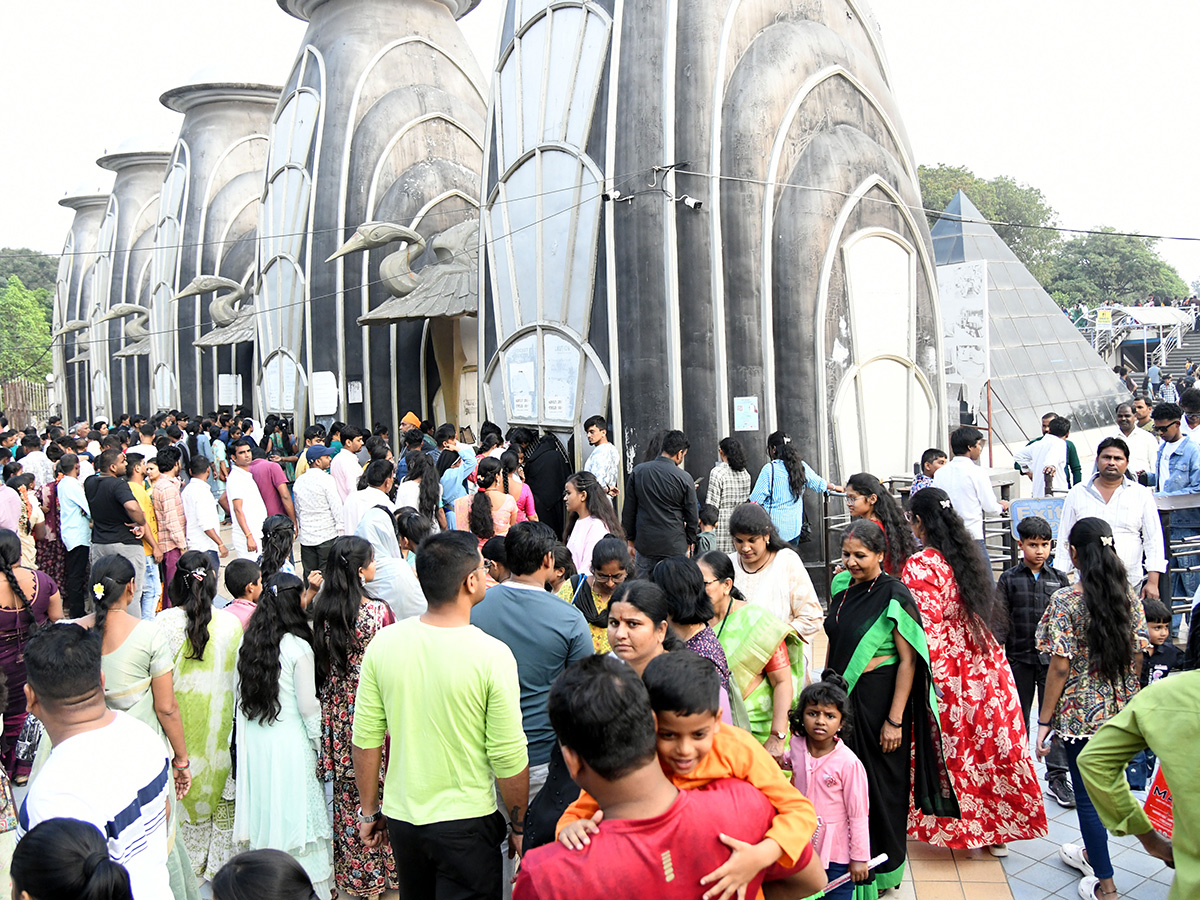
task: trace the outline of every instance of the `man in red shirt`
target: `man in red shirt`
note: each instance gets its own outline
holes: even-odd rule
[[[254,459],[249,467],[249,471],[262,497],[268,516],[277,515],[286,515],[292,522],[294,529],[296,525],[296,520],[290,488],[286,474],[280,464],[266,459]]]
[[[602,825],[583,850],[571,850],[558,843],[537,848],[524,857],[512,900],[609,900],[613,897],[652,897],[656,900],[696,900],[713,886],[700,883],[731,851],[722,836],[753,845],[763,838],[775,814],[774,808],[758,790],[741,780],[725,779],[695,791],[679,791],[664,775],[656,754],[655,725],[646,688],[632,669],[609,656],[592,656],[569,667],[558,677],[549,694],[549,714],[573,780],[596,799],[603,813]],[[792,873],[814,864],[815,891],[825,884],[824,872],[808,847]],[[757,896],[764,872],[747,886],[746,897]]]

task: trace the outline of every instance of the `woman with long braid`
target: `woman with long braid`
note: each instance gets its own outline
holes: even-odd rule
[[[191,770],[181,716],[173,687],[174,664],[165,634],[160,624],[130,614],[127,609],[134,599],[135,579],[133,564],[123,556],[104,556],[93,565],[88,581],[95,612],[77,623],[102,635],[102,667],[106,702],[109,707],[132,715],[162,735],[173,753],[172,766],[176,798],[182,799],[191,787]],[[198,887],[183,841],[172,838],[172,849],[167,861],[174,900],[198,899]],[[176,804],[172,804],[171,835],[177,826]]]
[[[477,537],[481,547],[490,537],[506,535],[511,526],[519,520],[519,512],[515,500],[503,490],[501,478],[501,461],[492,457],[485,457],[480,461],[476,474],[478,490],[473,496],[461,498],[455,501],[456,530],[469,531]]]
[[[929,486],[910,498],[911,532],[925,546],[906,561],[899,576],[918,604],[927,637],[947,767],[960,805],[960,814],[954,818],[929,815],[910,808],[909,836],[924,843],[953,848],[987,848],[996,856],[1007,855],[1007,842],[1043,836],[1047,830],[1045,810],[1022,719],[1020,699],[1004,651],[989,630],[994,593],[992,579],[983,555],[944,491]]]
[[[217,590],[218,569],[204,551],[188,551],[180,556],[173,581],[166,587],[172,604],[155,617],[166,637],[174,663],[174,685],[191,762],[192,786],[182,804],[188,815],[179,828],[197,878],[212,879],[234,850],[232,835],[233,812],[230,745],[234,712],[237,652],[242,635],[242,625],[235,614],[212,606]]]
[[[1079,885],[1079,896],[1108,900],[1118,897],[1106,834],[1081,778],[1076,761],[1093,734],[1128,703],[1138,689],[1142,654],[1149,646],[1146,620],[1141,601],[1129,590],[1125,568],[1115,548],[1111,525],[1098,517],[1078,519],[1067,537],[1072,565],[1081,573],[1079,583],[1055,591],[1037,630],[1038,650],[1051,658],[1039,715],[1037,749],[1039,757],[1048,755],[1050,730],[1054,730],[1065,745],[1083,846],[1070,843],[1060,846],[1060,859],[1084,874]]]
[[[352,755],[352,728],[355,700],[362,660],[368,644],[381,629],[396,621],[386,602],[364,595],[364,587],[375,578],[375,558],[371,544],[362,537],[346,536],[333,541],[324,573],[324,582],[312,608],[316,679],[322,714],[322,742],[319,765],[326,778],[332,780],[334,878],[339,890],[356,896],[373,897],[398,888],[395,860],[389,846],[367,847],[360,840],[356,816],[358,799]],[[382,770],[379,775],[382,790]]]
[[[768,512],[776,528],[785,541],[794,545],[798,543],[805,520],[804,515],[803,496],[806,488],[820,494],[841,490],[841,486],[830,484],[803,461],[790,436],[780,430],[768,436],[767,449],[770,460],[761,470],[749,498],[750,502],[764,507]]]
[[[57,584],[43,572],[21,566],[21,543],[15,532],[0,528],[0,596],[0,668],[4,673],[8,687],[8,699],[4,714],[4,768],[14,783],[21,784],[27,780],[31,764],[16,760],[15,749],[16,741],[27,715],[24,687],[26,679],[23,651],[24,644],[32,632],[49,621],[55,621],[63,617],[62,601]]]

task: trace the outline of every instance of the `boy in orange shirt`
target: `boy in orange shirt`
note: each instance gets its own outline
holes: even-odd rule
[[[720,840],[733,850],[728,861],[701,880],[703,885],[712,885],[702,900],[727,900],[748,884],[761,870],[768,869],[762,891],[768,898],[806,896],[815,892],[797,873],[785,874],[799,862],[817,827],[817,818],[811,802],[793,786],[775,761],[748,731],[720,722],[719,681],[713,664],[687,650],[661,654],[647,665],[643,675],[656,721],[657,753],[663,771],[679,789],[695,789],[724,778],[740,778],[757,788],[775,807],[776,815],[762,842],[753,845],[722,835]],[[594,799],[582,790],[579,798],[566,809],[556,829],[560,843],[577,850],[590,843],[588,835],[598,832],[603,815]]]

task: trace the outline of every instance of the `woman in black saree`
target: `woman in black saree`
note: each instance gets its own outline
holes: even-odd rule
[[[917,808],[951,818],[958,816],[958,806],[942,757],[936,700],[932,690],[927,642],[917,605],[902,582],[881,570],[886,548],[884,533],[876,522],[862,518],[851,523],[842,540],[842,559],[852,583],[833,597],[824,623],[829,642],[827,665],[846,678],[856,726],[846,743],[864,765],[868,777],[869,825],[872,858],[884,852],[889,858],[874,870],[874,881],[857,887],[855,900],[869,900],[880,891],[898,886],[903,878],[906,849],[906,829],[910,791]],[[915,770],[910,770],[910,748],[915,750]]]

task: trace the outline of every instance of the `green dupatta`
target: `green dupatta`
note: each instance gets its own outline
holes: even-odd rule
[[[830,637],[829,665],[842,674],[852,693],[858,681],[880,649],[893,641],[893,632],[899,633],[914,649],[917,664],[908,701],[911,713],[915,766],[912,786],[914,805],[925,814],[951,818],[960,817],[959,807],[944,759],[936,693],[934,688],[927,640],[918,606],[903,583],[890,575],[882,574],[869,584],[853,584],[833,597],[826,620],[826,630]]]
[[[733,681],[742,693],[750,730],[759,741],[764,743],[770,736],[770,728],[774,712],[772,686],[762,670],[781,643],[786,641],[790,664],[792,688],[792,706],[796,702],[803,684],[803,645],[794,629],[763,608],[748,604],[735,611],[730,611],[716,627],[717,635],[725,651]],[[749,694],[745,694],[745,686],[753,683],[757,678],[760,682]]]

